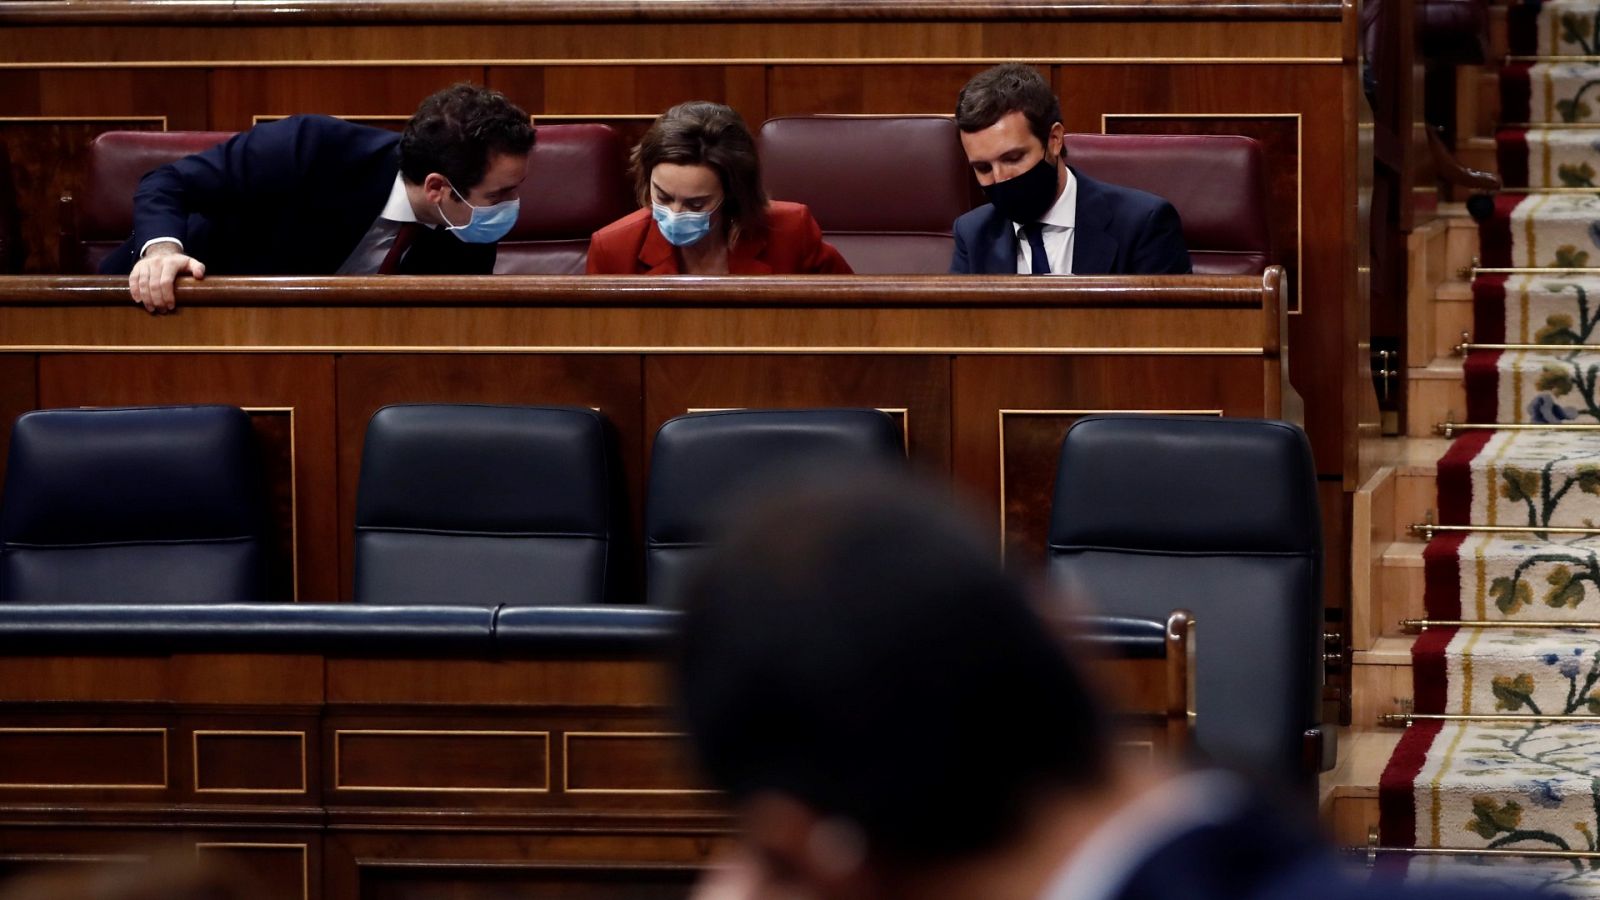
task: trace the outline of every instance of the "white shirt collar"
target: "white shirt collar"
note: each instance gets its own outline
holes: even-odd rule
[[[1177,776],[1134,799],[1098,828],[1064,861],[1040,896],[1040,900],[1112,900],[1142,864],[1159,849],[1190,830],[1227,819],[1246,803],[1249,790],[1238,776],[1222,771],[1204,771]]]
[[[1063,167],[1065,174],[1065,186],[1055,202],[1039,220],[1048,227],[1067,229],[1075,229],[1077,183],[1071,167]],[[1016,234],[1021,237],[1022,224],[1012,223]]]
[[[380,218],[395,222],[418,222],[417,217],[409,199],[402,176],[397,173],[391,192],[380,214]]]

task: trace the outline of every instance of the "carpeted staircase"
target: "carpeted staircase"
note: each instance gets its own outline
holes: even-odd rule
[[[1480,267],[1543,270],[1479,275],[1473,284],[1474,328],[1463,367],[1466,423],[1503,427],[1463,430],[1437,465],[1437,526],[1491,528],[1434,533],[1423,554],[1426,616],[1443,624],[1425,627],[1412,648],[1415,712],[1384,773],[1380,788],[1379,842],[1388,847],[1572,854],[1571,858],[1544,858],[1529,879],[1600,897],[1600,626],[1600,532],[1600,496],[1600,319],[1600,0],[1558,0],[1508,10],[1511,61],[1501,71],[1502,117],[1495,144],[1505,188],[1480,223]],[[1498,856],[1482,854],[1449,865],[1458,876],[1464,866],[1495,867]],[[1438,856],[1410,860],[1412,868],[1447,865]]]

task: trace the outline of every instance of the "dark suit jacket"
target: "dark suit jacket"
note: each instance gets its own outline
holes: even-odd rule
[[[1476,889],[1467,883],[1397,884],[1399,872],[1380,867],[1375,875],[1354,859],[1340,862],[1307,830],[1300,829],[1264,804],[1251,804],[1218,822],[1182,833],[1147,856],[1115,894],[1113,900],[1524,900],[1534,895],[1512,891]]]
[[[399,134],[324,116],[295,116],[249,129],[212,148],[153,170],[142,179],[134,197],[134,230],[131,239],[101,265],[102,274],[128,273],[146,241],[156,237],[175,237],[184,242],[185,252],[206,264],[208,274],[326,275],[335,273],[370,228],[388,199],[399,167]],[[443,229],[422,228],[399,268],[409,274],[488,274],[493,271],[496,245],[465,243]]]
[[[768,230],[763,234],[742,236],[729,252],[730,275],[801,274],[852,274],[852,269],[837,250],[822,239],[820,228],[805,205],[775,200],[769,204],[767,215]],[[682,274],[677,250],[662,234],[652,218],[652,210],[645,207],[601,229],[591,238],[587,267],[588,274],[615,275],[635,274],[656,275]]]
[[[1145,192],[1097,181],[1073,169],[1077,182],[1077,205],[1073,252],[1072,275],[1121,274],[1184,274],[1192,271],[1177,211],[1166,200]],[[955,247],[950,270],[951,274],[1016,274],[1018,241],[1013,224],[988,204],[962,215],[954,224]]]

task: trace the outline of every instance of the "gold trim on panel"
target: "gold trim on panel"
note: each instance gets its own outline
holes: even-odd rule
[[[407,122],[413,117],[409,114],[326,114],[336,118],[352,122]],[[278,121],[289,118],[292,114],[252,114],[251,127],[267,122]]]
[[[902,435],[905,454],[909,458],[911,449],[911,434],[908,407],[871,407],[879,411],[890,415],[899,414],[902,418]],[[741,410],[749,407],[717,407],[713,408],[687,408],[685,412],[689,414]],[[766,407],[774,409],[781,409],[785,407]]]
[[[202,850],[211,849],[297,849],[301,852],[302,868],[302,882],[303,900],[310,900],[309,846],[305,843],[236,842],[197,842],[194,846],[197,858]]]
[[[0,116],[0,124],[7,123],[51,122],[66,123],[111,122],[160,122],[162,132],[169,131],[168,117],[164,115],[155,116],[147,115],[126,115],[122,116]]]
[[[298,499],[298,489],[299,473],[297,459],[297,424],[295,414],[295,406],[246,406],[240,408],[247,413],[257,412],[266,413],[286,413],[289,417],[290,441],[290,460],[291,514],[290,518],[291,534],[291,576],[292,602],[300,602],[298,523],[299,512]]]
[[[170,757],[168,728],[162,727],[0,727],[0,734],[156,734],[160,734],[162,739],[162,782],[158,784],[62,784],[40,783],[0,783],[0,789],[119,789],[164,790],[170,786]]]
[[[547,794],[551,792],[551,760],[552,749],[551,731],[484,730],[420,729],[335,729],[334,734],[334,747],[333,786],[334,790],[370,792],[445,793],[520,793]],[[545,745],[545,787],[539,788],[497,787],[428,787],[406,786],[346,785],[341,782],[341,740],[346,735],[513,737],[543,737]]]
[[[308,791],[307,772],[306,732],[285,730],[205,730],[197,729],[192,734],[193,789],[196,794],[214,793],[219,794],[302,794]],[[202,735],[209,737],[276,737],[293,736],[299,738],[300,784],[299,789],[223,788],[201,788],[198,745]]]
[[[999,478],[998,488],[1000,527],[999,531],[1002,560],[1006,552],[1006,489],[1005,468],[1006,452],[1005,419],[1006,415],[1023,416],[1072,415],[1081,416],[1105,414],[1189,415],[1222,417],[1225,410],[1217,409],[1054,409],[1002,408],[997,410]]]
[[[951,65],[992,65],[1011,61],[1039,65],[1101,65],[1112,64],[1139,65],[1272,65],[1295,64],[1344,65],[1340,57],[1117,57],[838,57],[667,58],[547,59],[382,59],[232,60],[44,61],[0,62],[0,69],[53,69],[246,68],[374,68],[482,67],[729,66]]]
[[[569,731],[562,733],[563,764],[562,771],[562,793],[572,794],[687,795],[702,795],[719,793],[710,789],[673,789],[667,788],[645,789],[600,788],[572,788],[570,777],[570,738],[574,736],[593,738],[663,738],[687,740],[687,734],[676,732],[615,732]]]
[[[1263,119],[1280,118],[1294,118],[1296,125],[1296,217],[1297,224],[1296,293],[1294,306],[1286,312],[1292,316],[1301,315],[1303,311],[1304,293],[1305,246],[1304,227],[1304,183],[1303,179],[1305,147],[1303,133],[1303,114],[1298,112],[1262,113],[1102,113],[1101,118],[1101,134],[1107,134],[1106,127],[1109,119],[1150,119],[1249,118]]]
[[[1112,355],[1141,356],[1147,355],[1180,356],[1265,356],[1262,347],[1162,347],[1140,346],[1116,347],[995,347],[925,346],[921,347],[877,346],[544,346],[493,345],[453,346],[419,345],[115,345],[39,344],[35,345],[0,345],[0,352],[17,353],[92,352],[117,353],[429,353],[474,354],[738,354],[811,355],[855,354],[871,355],[916,354],[1025,355],[1096,356]]]

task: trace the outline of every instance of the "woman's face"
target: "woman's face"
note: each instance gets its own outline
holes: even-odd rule
[[[652,201],[676,213],[714,211],[722,206],[724,193],[718,173],[710,167],[702,164],[688,165],[662,162],[652,169],[650,177]]]

